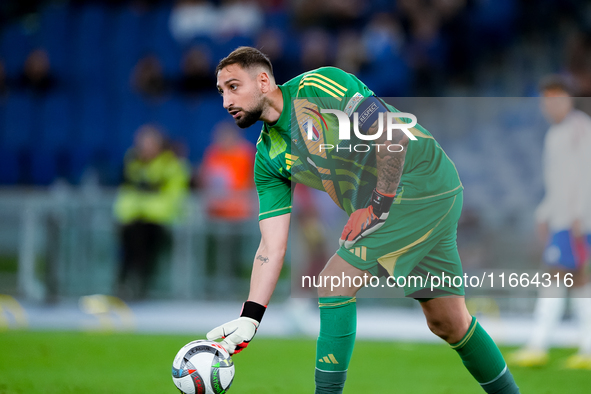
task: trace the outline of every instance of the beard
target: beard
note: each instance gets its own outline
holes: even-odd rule
[[[263,97],[259,93],[255,99],[256,104],[253,108],[248,110],[244,108],[239,108],[244,114],[238,119],[234,119],[237,126],[243,129],[251,126],[257,122],[261,118],[264,108],[265,101]]]
[[[261,105],[256,108],[252,110],[248,111],[243,109],[244,115],[238,119],[235,120],[236,125],[242,129],[250,127],[258,121],[262,115],[263,110]]]

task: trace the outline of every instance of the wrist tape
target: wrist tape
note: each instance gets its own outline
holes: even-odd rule
[[[240,316],[243,317],[247,317],[255,320],[260,323],[266,310],[267,307],[252,301],[246,301],[243,306]]]

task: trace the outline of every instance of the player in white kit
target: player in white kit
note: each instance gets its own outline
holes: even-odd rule
[[[547,363],[549,343],[554,329],[563,316],[568,295],[572,300],[573,311],[580,326],[580,339],[579,352],[567,360],[566,366],[575,369],[591,369],[591,284],[588,279],[589,257],[591,236],[591,117],[574,108],[569,86],[565,80],[557,76],[550,76],[541,84],[542,110],[552,124],[545,138],[543,158],[545,197],[535,212],[540,235],[546,246],[543,257],[546,270],[552,277],[553,286],[540,288],[534,313],[535,325],[529,340],[524,348],[514,353],[510,359],[515,365],[528,366],[539,366]],[[572,274],[573,286],[568,290],[563,279],[566,274]],[[556,286],[558,273],[560,286]]]

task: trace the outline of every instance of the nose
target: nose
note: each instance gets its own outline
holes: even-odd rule
[[[226,110],[232,106],[232,103],[228,95],[224,95],[223,98],[223,106]]]

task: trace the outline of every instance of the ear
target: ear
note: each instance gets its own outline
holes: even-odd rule
[[[262,93],[265,94],[269,92],[271,87],[271,78],[267,72],[263,71],[258,74],[257,81],[261,90]]]

